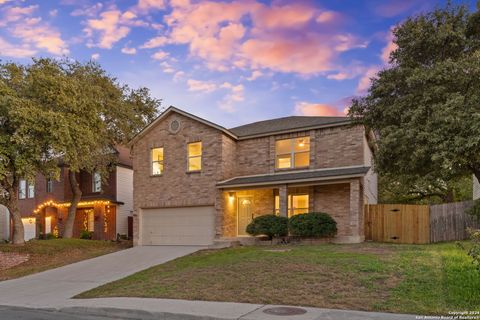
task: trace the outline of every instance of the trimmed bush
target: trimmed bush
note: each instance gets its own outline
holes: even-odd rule
[[[325,213],[317,213],[314,212],[310,213],[295,215],[290,218],[288,222],[288,228],[291,234],[295,236],[308,237],[320,237],[322,238],[335,236],[337,232],[336,222],[329,214]]]
[[[259,235],[265,235],[271,238],[276,237],[280,237],[288,235],[288,218],[284,217],[280,217],[275,215],[263,215],[257,217],[253,219],[251,223],[247,226],[246,231],[248,234],[256,236]]]
[[[93,232],[85,230],[82,230],[80,234],[80,239],[86,239],[91,240],[93,236]]]

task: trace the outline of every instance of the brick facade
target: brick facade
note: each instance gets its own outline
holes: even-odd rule
[[[239,196],[251,195],[254,201],[253,210],[254,215],[274,213],[274,194],[280,193],[281,200],[280,211],[286,210],[286,195],[295,192],[294,185],[282,185],[265,188],[248,188],[231,190],[216,189],[216,183],[237,176],[265,174],[279,172],[275,168],[275,141],[281,139],[310,136],[310,165],[308,169],[319,169],[366,165],[365,146],[365,131],[363,127],[348,125],[262,137],[236,140],[219,129],[174,111],[166,115],[134,142],[132,147],[134,174],[134,243],[138,245],[139,225],[139,216],[141,209],[150,208],[199,206],[214,206],[216,210],[215,225],[216,238],[237,236],[237,200]],[[310,196],[310,211],[323,211],[329,213],[337,220],[339,231],[338,236],[339,240],[358,242],[363,240],[363,179],[352,179],[331,184],[302,186]],[[191,173],[187,172],[187,143],[202,141],[202,172]],[[159,176],[151,176],[151,148],[164,147],[164,172]],[[175,120],[180,122],[180,130],[173,132],[169,131],[170,123]]]

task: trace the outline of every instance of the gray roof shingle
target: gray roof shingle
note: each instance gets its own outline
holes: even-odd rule
[[[312,116],[291,116],[282,118],[268,120],[256,122],[228,129],[231,132],[240,138],[248,136],[259,135],[291,130],[302,129],[306,130],[310,128],[328,125],[345,123],[349,123],[350,119],[347,117],[334,117]]]
[[[309,181],[317,179],[320,180],[324,180],[328,178],[340,178],[348,176],[363,176],[369,171],[370,167],[346,167],[344,168],[325,169],[296,172],[281,173],[250,176],[241,176],[237,177],[217,183],[217,187],[227,187],[249,185],[257,185],[259,184],[264,185],[282,183],[289,181],[296,181],[301,182],[306,180]]]

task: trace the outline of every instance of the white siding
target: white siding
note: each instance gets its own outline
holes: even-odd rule
[[[116,230],[117,234],[127,234],[128,230],[128,216],[132,215],[133,207],[133,171],[134,170],[118,166],[117,165],[116,171],[116,175],[117,201],[125,203],[117,206],[116,221]]]
[[[9,239],[10,225],[9,215],[8,210],[7,208],[1,205],[0,206],[0,240],[5,240]]]
[[[480,198],[480,186],[479,182],[475,176],[473,176],[473,199],[475,200]]]
[[[366,137],[364,137],[364,155],[365,165],[371,167],[371,168],[364,178],[364,188],[365,202],[369,204],[376,204],[378,200],[378,182],[377,175],[373,169],[373,154],[371,149],[368,144]]]

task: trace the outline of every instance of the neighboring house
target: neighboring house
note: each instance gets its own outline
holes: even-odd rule
[[[479,199],[480,197],[480,184],[477,178],[473,174],[473,200]]]
[[[352,124],[347,117],[308,117],[296,116],[257,122],[234,128],[227,129],[171,106],[132,140],[134,179],[134,245],[177,245],[181,244],[202,245],[212,244],[215,240],[247,237],[245,229],[254,217],[267,214],[287,216],[308,212],[327,212],[338,222],[337,242],[360,242],[364,240],[363,204],[377,202],[377,177],[371,168],[372,154],[369,143],[374,137],[361,126]]]
[[[102,239],[107,240],[116,239],[117,234],[127,235],[128,217],[132,215],[133,205],[133,172],[128,148],[118,147],[116,151],[118,161],[115,167],[109,174],[107,181],[103,184],[99,174],[95,173],[93,175],[86,172],[80,172],[77,176],[77,180],[82,191],[82,196],[77,210],[74,228],[74,237],[80,237],[81,232],[85,230],[93,232],[93,239]],[[25,231],[25,240],[38,237],[42,234],[51,234],[61,235],[66,221],[72,193],[69,182],[67,166],[61,166],[60,181],[47,179],[41,174],[37,175],[34,184],[24,180],[19,181],[19,207]]]
[[[2,240],[6,240],[10,239],[10,219],[8,210],[5,206],[1,205],[0,206],[0,242],[1,244]]]

